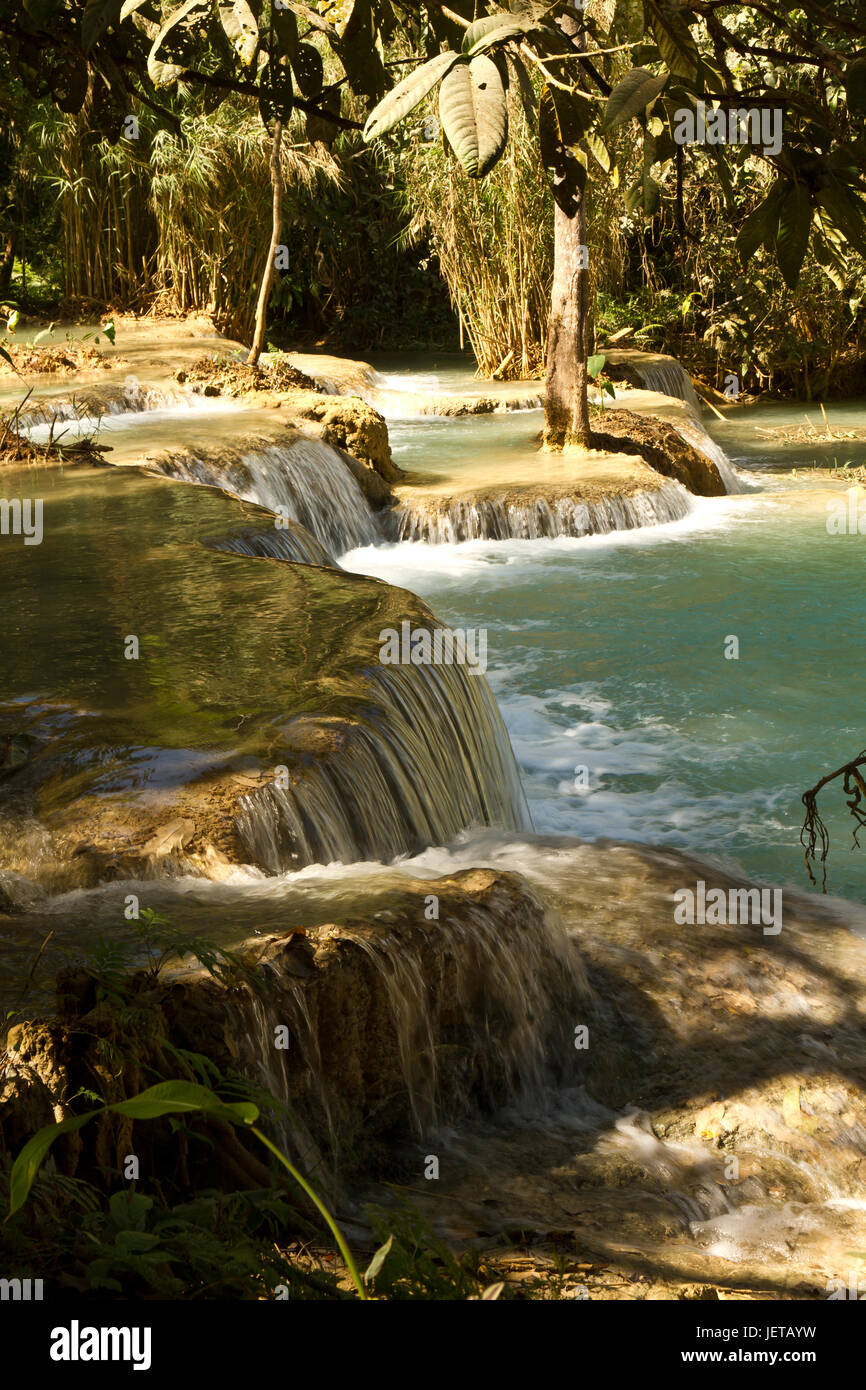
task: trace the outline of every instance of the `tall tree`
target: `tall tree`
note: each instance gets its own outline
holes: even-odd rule
[[[339,111],[340,92],[346,87],[375,105],[364,130],[368,141],[383,137],[435,90],[445,143],[471,178],[484,178],[503,154],[509,137],[506,86],[512,78],[537,109],[540,152],[555,204],[555,269],[547,359],[547,444],[590,441],[586,364],[589,309],[587,258],[605,251],[584,246],[589,169],[616,183],[619,175],[609,135],[628,124],[642,153],[641,175],[623,194],[626,207],[652,213],[668,176],[681,177],[685,145],[694,141],[725,189],[731,161],[759,157],[773,173],[773,183],[740,231],[738,245],[745,262],[762,245],[774,252],[787,286],[795,287],[809,244],[823,265],[832,265],[842,246],[866,254],[866,30],[862,0],[804,0],[793,10],[785,0],[584,0],[514,0],[500,4],[461,0],[406,4],[401,0],[170,0],[0,0],[0,32],[7,41],[12,69],[36,95],[50,94],[63,111],[87,109],[95,128],[117,139],[134,95],[173,121],[160,90],[178,83],[203,85],[215,100],[230,92],[254,95],[273,134],[296,109],[332,129],[356,125]],[[395,65],[384,56],[399,27],[420,64],[391,88]],[[778,112],[784,124],[782,141],[760,141],[760,119]],[[731,143],[739,111],[749,124],[759,143]],[[329,48],[343,75],[325,85],[322,50]],[[625,53],[633,66],[621,72]]]
[[[742,227],[738,244],[744,262],[762,245],[774,251],[787,286],[795,287],[814,227],[814,251],[826,264],[846,244],[866,255],[866,134],[866,26],[859,0],[840,0],[828,7],[806,0],[797,11],[773,0],[729,6],[714,0],[589,0],[585,6],[565,0],[547,4],[515,0],[469,22],[457,0],[454,8],[432,3],[426,8],[439,50],[393,89],[373,110],[365,128],[366,139],[382,138],[438,86],[440,118],[446,143],[471,178],[483,178],[501,156],[507,143],[506,81],[513,70],[524,94],[533,91],[530,71],[544,78],[538,102],[539,147],[555,201],[555,262],[547,358],[546,441],[551,447],[590,442],[586,362],[589,313],[587,258],[604,250],[584,246],[589,157],[605,178],[619,178],[608,136],[621,125],[632,124],[642,148],[642,174],[624,194],[625,206],[651,214],[658,205],[661,183],[673,168],[681,179],[684,144],[704,145],[724,189],[730,188],[729,161],[756,156],[772,167],[775,177],[769,192]],[[634,66],[614,82],[608,75],[620,54],[630,52]],[[463,32],[459,48],[442,32],[444,20]],[[764,139],[777,119],[784,124],[784,140]]]

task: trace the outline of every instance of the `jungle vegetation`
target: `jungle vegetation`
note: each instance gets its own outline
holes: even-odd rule
[[[866,22],[857,0],[801,5],[619,0],[410,5],[388,0],[267,1],[3,0],[0,23],[6,50],[2,85],[4,189],[0,293],[10,305],[52,316],[124,309],[211,313],[220,329],[251,342],[260,299],[258,346],[324,342],[354,352],[471,345],[482,371],[508,377],[548,372],[548,435],[586,434],[584,361],[601,341],[675,353],[711,385],[735,371],[747,389],[810,397],[854,394],[866,381],[866,179]],[[784,137],[775,154],[752,145],[677,144],[678,115],[698,106],[781,111]],[[277,268],[270,245],[288,248]]]

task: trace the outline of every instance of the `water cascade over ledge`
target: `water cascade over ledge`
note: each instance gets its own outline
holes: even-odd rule
[[[215,538],[203,542],[208,548],[219,552],[257,558],[269,558],[293,563],[325,566],[339,568],[333,558],[321,543],[305,528],[294,522],[287,522],[283,528],[256,529],[252,528],[233,532],[229,535]]]
[[[635,367],[646,389],[684,401],[696,412],[700,409],[698,398],[691,377],[679,361],[659,356],[636,361]]]
[[[319,440],[298,433],[284,442],[254,438],[228,448],[172,451],[150,460],[151,471],[183,481],[214,487],[264,507],[304,526],[330,554],[339,554],[356,547],[374,544],[382,538],[375,515],[348,467],[336,450]]]
[[[117,416],[170,409],[206,410],[208,402],[176,387],[144,385],[135,378],[131,378],[121,386],[113,382],[85,386],[72,395],[61,395],[28,402],[25,408],[18,413],[17,420],[19,428],[26,430],[68,422],[96,422],[103,416]]]
[[[483,675],[469,673],[465,665],[428,665],[369,669],[365,674],[374,698],[366,709],[353,721],[299,718],[287,731],[293,745],[289,786],[273,781],[243,797],[234,823],[243,852],[272,874],[314,863],[389,860],[427,845],[446,843],[467,826],[491,825],[514,831],[529,827],[529,816],[514,755],[495,700]]]
[[[672,422],[680,435],[715,464],[724,484],[728,494],[741,494],[744,489],[736,469],[721,446],[705,431],[697,419],[682,418]]]
[[[386,517],[390,538],[399,541],[423,541],[429,543],[451,543],[471,540],[542,539],[566,536],[577,537],[667,523],[686,517],[692,506],[690,495],[679,483],[666,479],[655,489],[636,492],[629,496],[608,496],[592,502],[579,497],[537,498],[525,502],[494,497],[474,499],[431,497],[403,503]]]
[[[225,1036],[231,1040],[235,1064],[266,1086],[285,1108],[278,1122],[279,1137],[313,1172],[350,1158],[346,1151],[383,1133],[397,1138],[421,1135],[477,1107],[488,1108],[506,1101],[532,1106],[574,1066],[573,1017],[589,991],[580,956],[560,924],[547,913],[532,890],[515,878],[481,870],[413,886],[414,897],[395,898],[369,921],[314,930],[311,942],[271,936],[262,945],[256,969],[266,988],[239,991],[230,1002]],[[441,920],[425,921],[422,909],[428,890],[437,896]],[[279,1052],[273,1047],[274,1027],[286,1023],[292,1044]]]

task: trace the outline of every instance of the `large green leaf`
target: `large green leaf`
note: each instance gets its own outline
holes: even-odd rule
[[[308,100],[315,100],[321,94],[324,82],[324,66],[322,57],[318,49],[310,43],[299,43],[292,57],[291,62],[294,75],[303,96]]]
[[[584,142],[600,167],[606,173],[610,173],[613,163],[609,149],[595,132],[587,131],[584,136]]]
[[[664,62],[672,74],[693,82],[697,75],[699,59],[697,47],[688,25],[681,12],[669,4],[658,4],[648,0],[646,6],[650,27]]]
[[[460,58],[459,54],[449,52],[439,54],[416,69],[400,82],[393,89],[372,111],[366,123],[363,134],[364,141],[371,141],[389,132],[412,110],[419,104]]]
[[[338,38],[331,41],[342,63],[353,91],[376,100],[380,99],[385,91],[387,82],[379,30],[377,10],[372,0],[354,0],[349,17]]]
[[[247,66],[253,62],[258,46],[258,25],[247,0],[218,0],[219,17],[224,32],[243,66]]]
[[[862,256],[866,256],[866,203],[847,185],[832,176],[817,194],[817,201],[830,224],[840,233],[846,244]]]
[[[159,30],[148,55],[147,64],[148,75],[155,86],[159,87],[171,85],[181,77],[188,67],[188,63],[179,63],[163,60],[157,56],[166,41],[180,25],[184,25],[194,16],[203,17],[209,9],[209,0],[186,0],[172,13]]]
[[[580,141],[593,116],[591,104],[570,93],[545,85],[539,102],[539,138],[542,161],[556,202],[568,217],[572,217],[576,214],[586,183],[586,168],[581,156]]]
[[[443,130],[457,158],[468,175],[473,178],[481,178],[495,165],[505,148],[508,134],[508,117],[505,90],[499,69],[492,59],[483,54],[471,59],[462,56],[444,77],[440,89],[439,112]]]
[[[761,245],[772,245],[777,230],[780,205],[787,185],[783,179],[777,179],[764,200],[746,218],[738,234],[736,243],[737,249],[743,261],[748,261]]]
[[[37,1131],[25,1145],[14,1162],[9,1183],[9,1216],[13,1215],[25,1202],[40,1166],[56,1139],[62,1135],[80,1129],[89,1119],[102,1112],[96,1110],[68,1118],[56,1124],[48,1125]]]
[[[850,112],[853,116],[866,117],[866,57],[860,57],[846,66],[844,81],[848,107]]]
[[[636,68],[629,72],[612,91],[607,101],[603,122],[603,129],[612,129],[624,123],[645,110],[658,96],[667,82],[667,73],[659,78],[644,68]]]
[[[84,104],[88,90],[88,70],[86,64],[76,59],[72,53],[63,53],[56,56],[54,61],[47,68],[46,75],[51,87],[52,99],[60,110],[69,114],[77,114]],[[101,96],[108,92],[103,82],[96,86],[96,92]]]
[[[775,240],[776,255],[786,285],[792,290],[796,287],[808,244],[813,212],[812,205],[805,185],[794,179],[787,183],[779,205],[778,223]]]
[[[287,8],[279,8],[273,7],[271,13],[271,27],[268,37],[269,58],[273,60],[274,56],[292,58],[298,47],[298,22],[295,13]]]
[[[235,1125],[253,1124],[258,1117],[258,1107],[250,1102],[225,1102],[205,1086],[183,1081],[165,1081],[152,1086],[131,1099],[84,1113],[44,1127],[31,1137],[16,1159],[11,1172],[9,1188],[10,1204],[9,1217],[25,1203],[39,1168],[56,1140],[64,1134],[76,1131],[94,1117],[109,1112],[135,1119],[150,1119],[169,1114],[199,1112]]]
[[[135,1119],[150,1119],[168,1114],[197,1112],[209,1114],[236,1124],[253,1124],[258,1117],[258,1108],[251,1102],[228,1103],[222,1100],[211,1090],[196,1083],[180,1081],[167,1081],[156,1084],[128,1100],[107,1107],[111,1112]]]
[[[119,21],[121,10],[121,0],[87,0],[82,18],[81,31],[82,48],[88,52],[109,27]]]
[[[279,121],[284,125],[289,121],[294,105],[294,95],[291,70],[287,63],[282,60],[268,61],[261,74],[259,82],[259,106],[261,117],[269,133],[273,134],[275,121]]]
[[[497,14],[482,18],[476,21],[466,30],[462,45],[462,51],[466,56],[473,57],[499,42],[524,35],[529,27],[532,27],[532,20],[509,14]]]

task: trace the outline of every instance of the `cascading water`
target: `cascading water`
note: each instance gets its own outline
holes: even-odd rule
[[[634,367],[646,389],[678,399],[686,401],[693,410],[698,411],[700,407],[698,398],[691,378],[679,361],[673,358],[653,357],[642,358],[642,354],[634,354]]]
[[[229,449],[173,452],[149,461],[151,471],[187,482],[213,486],[287,517],[305,527],[329,553],[339,554],[355,547],[373,544],[382,538],[376,518],[354,477],[339,453],[324,442],[299,434],[285,443],[255,438]]]
[[[452,543],[470,540],[542,539],[566,536],[577,537],[662,524],[681,519],[691,511],[691,500],[687,490],[675,481],[665,480],[657,489],[637,492],[630,496],[612,496],[596,501],[586,501],[579,498],[538,499],[525,503],[499,498],[464,500],[445,497],[404,503],[388,514],[386,522],[391,538],[400,541],[423,541],[429,543]]]
[[[207,402],[175,388],[146,386],[133,379],[121,386],[111,383],[98,386],[85,386],[73,396],[49,397],[29,405],[17,415],[18,428],[27,430],[72,421],[98,421],[102,415],[117,416],[128,413],[141,413],[172,408],[203,409]]]
[[[423,920],[424,887],[416,884],[413,898],[364,922],[314,931],[293,963],[307,978],[293,978],[285,938],[272,938],[263,946],[264,987],[240,990],[230,1003],[239,1063],[282,1103],[277,1125],[281,1141],[301,1156],[308,1170],[323,1175],[334,1169],[359,1137],[354,1128],[362,1118],[366,1139],[377,1130],[369,1102],[379,1095],[379,1123],[396,1139],[425,1134],[478,1106],[488,1109],[503,1103],[537,1106],[574,1068],[573,1021],[591,995],[580,955],[563,928],[526,884],[481,872],[430,886],[441,892],[442,920]],[[333,1029],[350,996],[356,1005],[338,1038]],[[284,1023],[290,1032],[288,1048],[273,1048],[274,1029]]]
[[[698,420],[683,418],[672,422],[680,435],[715,464],[728,494],[741,494],[745,489],[737,471],[722,447],[708,435]]]
[[[270,558],[294,563],[324,566],[339,568],[336,562],[321,543],[308,530],[296,523],[289,522],[281,529],[252,529],[234,532],[229,535],[202,542],[210,549],[254,558]]]
[[[424,665],[366,671],[374,703],[350,725],[300,721],[296,730],[314,751],[302,753],[290,787],[272,783],[242,798],[236,821],[237,837],[253,862],[273,873],[314,863],[347,862],[369,859],[387,861],[430,844],[445,843],[466,827],[490,824],[513,830],[527,827],[529,817],[512,749],[495,701],[482,674],[470,674],[464,665]]]

